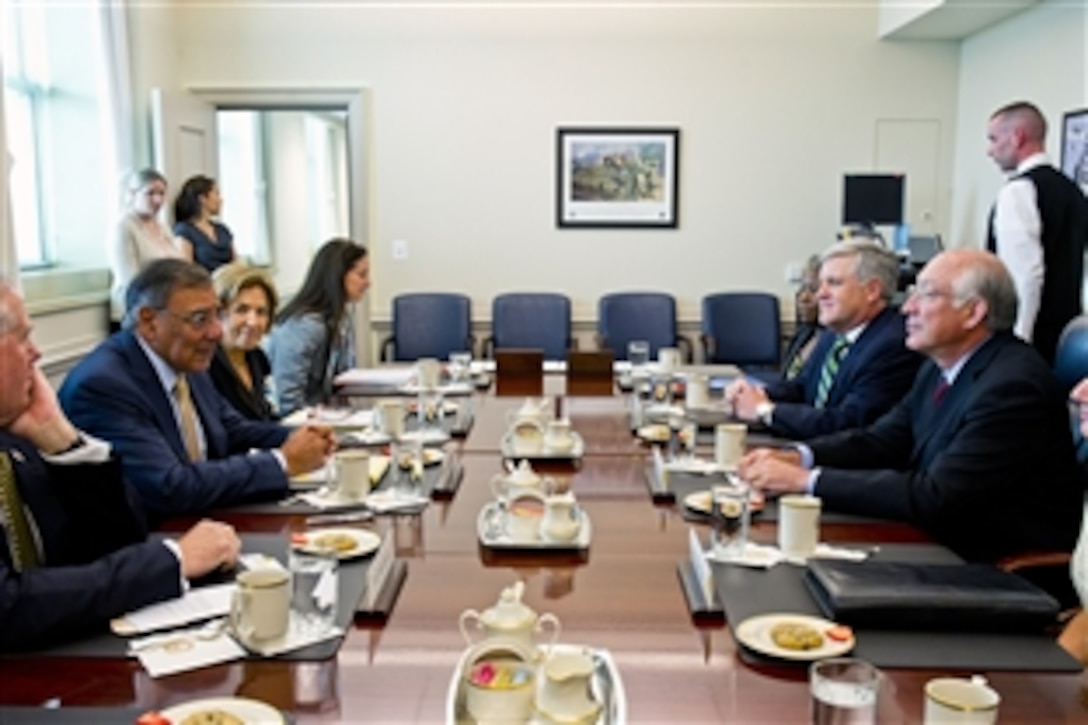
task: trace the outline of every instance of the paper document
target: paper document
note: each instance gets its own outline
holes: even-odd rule
[[[226,615],[230,609],[232,596],[236,588],[234,583],[223,584],[191,589],[179,598],[155,604],[125,615],[111,623],[114,633],[125,635],[140,634],[178,626],[208,618]]]

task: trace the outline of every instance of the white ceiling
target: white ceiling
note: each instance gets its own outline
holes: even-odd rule
[[[886,39],[905,40],[953,40],[962,39],[1038,4],[1041,0],[945,0],[940,5],[882,36]]]

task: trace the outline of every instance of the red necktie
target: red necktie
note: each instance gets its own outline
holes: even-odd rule
[[[933,401],[935,406],[939,406],[947,393],[950,387],[946,379],[942,376],[933,393]]]

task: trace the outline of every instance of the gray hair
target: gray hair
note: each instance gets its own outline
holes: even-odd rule
[[[213,289],[213,283],[210,275],[203,267],[175,257],[152,261],[131,282],[126,292],[126,312],[122,325],[127,329],[135,328],[141,308],[161,310],[166,308],[170,298],[176,290],[189,289]]]
[[[821,264],[833,258],[856,257],[856,274],[858,281],[863,283],[873,279],[877,280],[881,287],[881,297],[886,303],[890,302],[897,288],[899,275],[899,258],[892,250],[870,238],[851,238],[836,243],[827,249],[820,257]]]
[[[985,255],[989,258],[980,259],[978,263],[966,265],[953,279],[951,285],[956,302],[961,305],[972,298],[980,299],[986,302],[988,311],[983,323],[991,332],[1005,332],[1012,329],[1016,320],[1018,309],[1018,298],[1014,282],[1005,265],[995,256]]]

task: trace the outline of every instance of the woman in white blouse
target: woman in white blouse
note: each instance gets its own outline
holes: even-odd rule
[[[163,175],[152,169],[145,169],[131,174],[126,191],[126,212],[119,222],[111,248],[112,285],[111,290],[111,320],[115,329],[125,314],[125,294],[130,281],[152,260],[168,257],[185,258],[185,254],[168,227],[159,220],[158,214],[166,199],[167,182]]]

